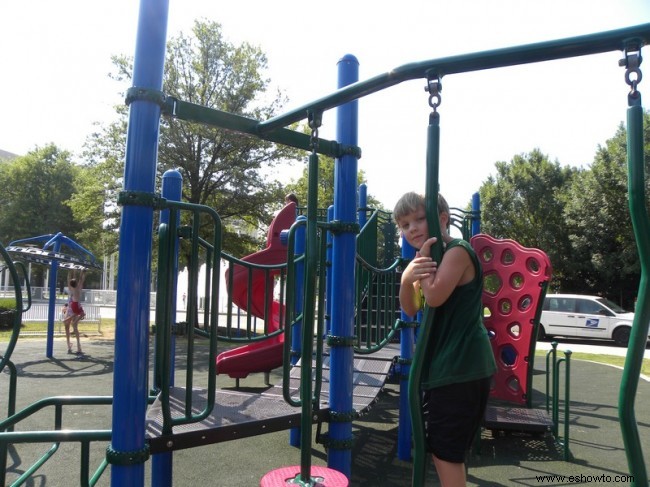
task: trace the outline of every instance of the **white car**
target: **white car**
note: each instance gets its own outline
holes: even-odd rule
[[[569,294],[547,294],[545,299],[541,316],[538,337],[540,339],[558,336],[614,340],[618,346],[627,346],[629,339],[635,313],[626,311],[616,304],[605,298],[596,296]]]

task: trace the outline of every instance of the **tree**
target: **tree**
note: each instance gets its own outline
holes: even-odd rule
[[[513,158],[510,163],[500,162],[495,163],[497,173],[496,177],[490,176],[480,189],[483,231],[497,238],[511,238],[525,246],[542,249],[548,254],[554,268],[553,282],[562,282],[571,278],[571,249],[567,227],[563,219],[563,210],[566,203],[566,192],[568,183],[576,173],[575,169],[560,166],[558,162],[551,163],[539,149],[534,149],[531,153],[518,155]]]
[[[70,199],[69,204],[77,221],[81,223],[83,230],[79,233],[87,247],[99,256],[112,255],[118,251],[120,209],[117,205],[118,195],[123,186],[124,158],[127,125],[126,120],[126,107],[115,107],[122,118],[118,121],[103,127],[99,127],[97,131],[89,136],[84,148],[83,157],[85,164],[75,180],[76,191]]]
[[[166,169],[177,169],[182,173],[184,183],[183,198],[190,203],[207,205],[215,209],[225,222],[245,221],[249,225],[259,227],[270,222],[273,212],[282,200],[283,190],[280,182],[270,180],[267,176],[275,164],[297,158],[297,151],[291,148],[276,145],[257,138],[203,125],[165,117],[162,121],[159,149],[159,170],[161,175]],[[246,43],[236,46],[224,40],[219,23],[196,20],[191,35],[181,34],[168,42],[163,91],[185,101],[258,120],[268,119],[274,115],[286,100],[281,94],[272,95],[270,102],[264,102],[270,81],[262,75],[267,68],[267,56],[258,48]],[[227,224],[224,245],[229,251],[238,254],[250,251],[254,240],[250,235],[231,240],[227,237],[234,237]]]
[[[41,148],[37,147],[24,156],[0,164],[0,187],[4,188],[0,194],[0,241],[7,245],[10,241],[43,235],[61,233],[76,240],[80,237],[81,226],[74,218],[70,208],[66,203],[74,192],[74,182],[81,169],[70,161],[70,153],[60,150],[53,143]],[[43,276],[38,275],[37,280]]]
[[[335,162],[333,158],[320,155],[318,167],[318,208],[327,209],[334,201],[334,182]],[[286,186],[285,188],[287,192],[293,192],[298,198],[301,205],[305,206],[307,202],[308,180],[308,165],[305,164],[302,174],[299,178]],[[368,193],[368,207],[375,209],[385,210],[381,203]],[[363,171],[359,169],[357,179],[357,186],[367,181]]]
[[[608,140],[604,147],[600,146],[590,170],[581,172],[571,186],[564,214],[570,229],[570,237],[576,260],[580,265],[577,270],[576,283],[566,291],[589,292],[593,294],[603,294],[631,309],[637,292],[640,275],[640,268],[637,249],[629,212],[627,182],[628,177],[626,129],[621,123],[614,137]],[[644,139],[646,159],[646,175],[650,167],[650,115],[647,111],[644,115]],[[650,186],[646,177],[646,194],[650,194]]]
[[[183,199],[188,202],[210,206],[218,213],[225,224],[224,250],[236,255],[247,254],[260,244],[255,232],[237,235],[234,226],[248,225],[258,229],[269,223],[275,210],[281,204],[284,191],[280,182],[270,179],[271,169],[280,163],[287,163],[297,157],[297,151],[291,148],[277,146],[263,140],[200,124],[164,117],[161,124],[157,171],[159,179],[167,169],[178,169],[183,177]],[[263,120],[274,116],[285,100],[281,94],[267,95],[270,81],[262,75],[267,67],[267,59],[260,49],[246,43],[236,46],[224,40],[219,23],[206,21],[196,21],[190,35],[182,34],[168,41],[163,87],[164,92],[181,100],[258,120]],[[92,156],[92,165],[106,164],[106,172],[100,171],[104,185],[111,188],[122,177],[123,167],[113,162],[124,160],[125,141],[122,135],[127,111],[123,107],[118,110],[122,117],[119,122],[93,135],[88,145],[88,154]],[[117,55],[113,60],[118,72],[112,76],[119,81],[130,80],[132,76],[132,59]],[[209,240],[211,236],[206,224],[206,232],[202,235]],[[84,196],[85,201],[93,198]]]
[[[60,232],[75,239],[81,227],[74,219],[71,210],[64,202],[70,198],[74,190],[74,181],[79,169],[70,161],[70,153],[58,149],[53,143],[41,148],[37,147],[24,156],[0,164],[0,185],[3,189],[0,195],[0,204],[2,208],[0,215],[0,240],[6,244],[13,240]]]

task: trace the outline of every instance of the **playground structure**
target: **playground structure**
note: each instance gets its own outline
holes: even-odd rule
[[[357,99],[409,79],[427,79],[432,110],[428,132],[427,175],[427,215],[437,215],[435,197],[438,188],[439,80],[443,75],[618,50],[625,51],[628,81],[638,70],[641,47],[650,40],[650,24],[600,34],[411,64],[364,82],[358,82],[358,62],[350,55],[339,62],[339,91],[287,114],[260,122],[187,103],[161,94],[167,10],[153,0],[142,1],[142,12],[157,11],[159,16],[141,15],[135,61],[134,86],[127,97],[131,107],[124,190],[119,200],[123,207],[121,228],[115,354],[115,376],[132,378],[128,381],[114,381],[112,432],[97,433],[91,441],[111,441],[106,459],[93,478],[110,464],[112,485],[142,485],[145,462],[153,452],[154,485],[172,485],[170,461],[178,428],[208,419],[215,405],[217,333],[216,301],[221,240],[219,216],[209,208],[181,203],[179,191],[166,191],[166,182],[173,186],[179,183],[177,174],[164,179],[161,199],[146,182],[154,180],[157,137],[160,114],[230,129],[311,151],[309,162],[309,193],[305,220],[291,227],[288,240],[288,255],[300,255],[286,270],[284,364],[293,363],[292,353],[314,358],[317,365],[323,356],[322,341],[313,339],[327,331],[330,388],[327,392],[327,409],[323,408],[318,369],[308,359],[292,369],[300,381],[299,399],[295,399],[297,389],[282,391],[286,402],[300,408],[301,459],[295,482],[311,486],[313,472],[309,455],[312,423],[324,412],[330,420],[328,469],[318,471],[319,475],[338,477],[337,471],[349,478],[352,467],[349,444],[356,409],[352,392],[356,346],[367,352],[390,341],[397,329],[362,330],[355,317],[364,315],[355,300],[374,290],[357,265],[358,234],[361,222],[356,194],[356,164],[360,153],[356,145]],[[632,79],[629,98],[628,137],[630,180],[630,206],[642,264],[642,280],[621,393],[621,423],[631,472],[640,486],[648,483],[634,422],[634,400],[650,313],[647,285],[648,220],[644,204],[642,104]],[[173,322],[178,238],[188,239],[192,247],[188,301],[188,326],[196,332],[188,334],[188,358],[191,354],[195,335],[203,334],[209,340],[208,387],[201,401],[193,397],[191,372],[182,388],[172,383],[174,337],[169,333]],[[152,437],[145,418],[151,398],[147,389],[148,357],[148,286],[151,270],[153,210],[161,210],[159,266],[154,390],[162,427]],[[327,224],[317,221],[315,181],[319,153],[335,157],[337,165],[333,213]],[[411,405],[418,386],[424,346],[413,349],[413,328],[400,327],[401,384],[408,385]],[[203,328],[197,322],[198,261],[210,263],[209,296]],[[322,112],[337,107],[338,111],[337,142],[317,138]],[[424,457],[416,412],[413,416],[415,451],[413,485],[421,485]],[[312,137],[282,128],[307,117]],[[199,233],[199,219],[208,217],[213,223],[212,240],[208,243]],[[436,313],[425,309],[418,343],[426,343],[426,331],[431,325]],[[19,438],[9,430],[14,422],[3,421],[0,442],[5,446]],[[48,438],[59,441],[89,441],[81,432],[58,437],[54,431]],[[389,290],[396,273],[375,265],[375,274],[387,276],[383,282]],[[531,323],[522,324],[518,332],[511,326],[509,334],[535,339],[534,330],[523,329]],[[388,292],[378,313],[382,322],[394,311],[385,309],[392,300]],[[518,379],[516,387],[506,381],[504,391],[525,388],[528,380]],[[179,212],[188,212],[190,225],[179,225]],[[507,352],[501,355],[506,368],[515,365]],[[182,416],[172,412],[171,404],[181,402]],[[172,450],[154,450],[151,445],[164,443]],[[304,234],[304,253],[298,251],[301,230]],[[320,328],[326,308],[329,321],[327,328]],[[361,258],[369,271],[373,264],[365,254]],[[325,258],[328,239],[331,243],[331,258]],[[94,399],[86,403],[106,403],[109,399]],[[429,221],[429,227],[436,234],[436,221]],[[321,290],[332,289],[326,300]],[[316,329],[298,323],[317,323]],[[535,309],[532,303],[520,308]],[[23,303],[17,298],[18,311]]]
[[[56,297],[58,268],[73,270],[101,269],[92,253],[75,241],[59,232],[59,233],[38,236],[14,241],[10,243],[6,250],[18,260],[44,265],[49,268],[49,301],[46,352],[46,357],[53,358],[53,350],[54,322],[57,315],[56,310]],[[42,243],[42,247],[37,246]]]

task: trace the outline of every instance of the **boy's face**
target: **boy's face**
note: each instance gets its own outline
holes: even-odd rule
[[[398,225],[402,235],[412,247],[419,250],[424,243],[428,238],[428,225],[425,212],[425,208],[423,206],[417,210],[406,215],[398,219]]]

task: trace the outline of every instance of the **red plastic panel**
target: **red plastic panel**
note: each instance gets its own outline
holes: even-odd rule
[[[471,239],[471,243],[482,265],[484,278],[483,302],[485,309],[484,324],[488,332],[497,365],[497,372],[494,377],[491,390],[491,397],[519,404],[525,404],[531,386],[528,382],[529,374],[529,355],[533,338],[534,317],[541,298],[542,289],[541,284],[550,280],[552,269],[548,256],[541,250],[524,247],[512,239],[496,239],[486,234],[478,234]]]

